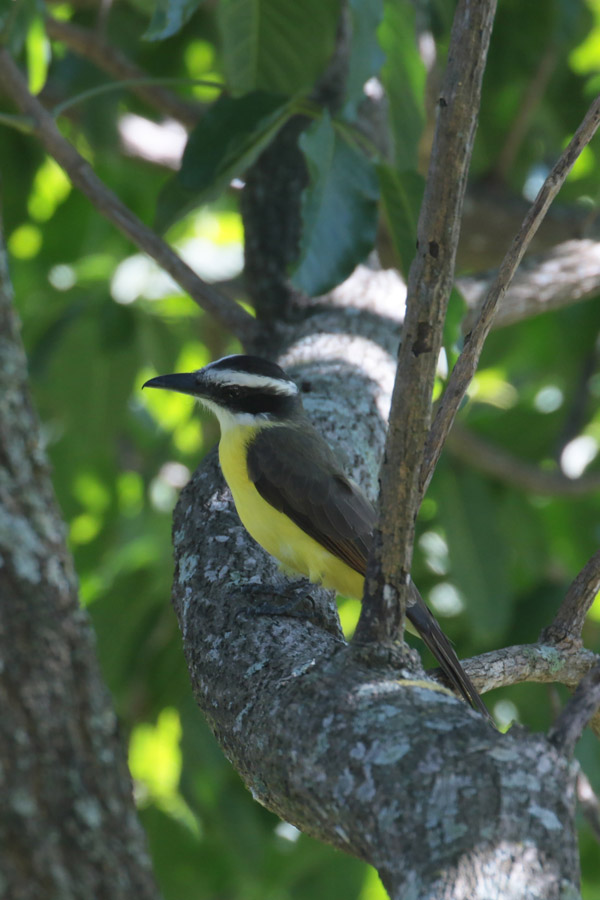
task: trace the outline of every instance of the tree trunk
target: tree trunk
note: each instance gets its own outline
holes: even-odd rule
[[[73,563],[65,545],[65,531],[53,492],[39,426],[28,391],[26,364],[10,294],[7,266],[0,235],[0,703],[1,814],[0,819],[0,896],[12,900],[157,898],[143,833],[136,815],[125,754],[110,699],[99,672],[92,632],[86,614],[79,608]]]

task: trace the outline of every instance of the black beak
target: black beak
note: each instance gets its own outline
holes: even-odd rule
[[[143,389],[147,387],[164,389],[197,396],[199,395],[197,373],[189,373],[171,374],[158,376],[147,381],[143,386]]]

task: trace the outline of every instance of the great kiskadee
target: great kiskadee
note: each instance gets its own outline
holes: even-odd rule
[[[375,509],[357,485],[347,477],[330,447],[307,419],[296,383],[276,364],[255,356],[235,355],[223,358],[193,373],[162,375],[147,381],[143,387],[161,388],[192,395],[217,416],[220,426],[219,460],[241,521],[251,536],[286,568],[347,597],[362,599],[367,560],[376,518]],[[452,647],[412,582],[410,601],[406,611],[407,618],[435,656],[453,687],[465,699],[489,718],[489,713],[460,663]]]

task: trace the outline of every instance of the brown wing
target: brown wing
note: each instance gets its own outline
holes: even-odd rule
[[[373,506],[357,486],[346,477],[334,454],[322,437],[307,422],[301,426],[275,426],[262,429],[248,447],[247,462],[249,475],[261,496],[275,508],[286,515],[307,534],[360,574],[364,574],[376,516]]]
[[[360,574],[365,574],[367,558],[376,518],[374,507],[356,485],[345,476],[335,456],[325,441],[308,422],[302,426],[275,426],[262,430],[249,445],[247,456],[248,473],[261,496],[275,508],[286,515],[307,534]],[[490,719],[489,714],[471,681],[462,667],[448,639],[414,586],[406,614],[440,664],[450,683],[463,698]]]

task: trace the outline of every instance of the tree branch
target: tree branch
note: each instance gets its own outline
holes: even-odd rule
[[[476,273],[488,269],[497,269],[505,253],[527,214],[531,203],[522,196],[513,194],[506,184],[487,179],[470,185],[467,191],[459,245],[457,252],[457,269],[462,272]],[[598,239],[597,228],[590,222],[590,212],[575,206],[564,206],[557,202],[552,205],[531,242],[526,259],[533,254],[540,255],[551,252],[553,248],[563,243],[588,237]]]
[[[599,661],[598,655],[582,647],[577,648],[540,642],[538,643],[511,646],[481,654],[475,657],[460,661],[480,693],[484,693],[499,688],[525,682],[544,683],[561,683],[573,689]],[[439,670],[435,668],[432,672],[439,678]]]
[[[552,624],[545,629],[540,636],[541,641],[559,645],[563,643],[577,646],[581,644],[581,634],[586,616],[600,588],[600,549],[590,559],[572,583],[558,612]]]
[[[574,136],[546,179],[523,224],[507,253],[483,305],[478,319],[473,329],[465,338],[465,345],[450,376],[427,441],[420,482],[421,491],[423,495],[429,484],[447,436],[468,386],[476,370],[483,346],[492,324],[497,306],[503,297],[530,242],[551,203],[583,148],[588,144],[600,124],[600,97],[596,97]]]
[[[410,270],[406,311],[386,447],[380,475],[380,521],[375,532],[366,581],[364,602],[355,637],[358,642],[393,640],[403,626],[414,537],[414,523],[420,500],[419,477],[425,440],[431,422],[431,399],[447,304],[453,282],[455,257],[468,170],[476,128],[482,79],[496,6],[495,0],[475,4],[459,0],[454,17],[447,65],[442,84],[438,117],[425,193],[418,226],[417,254]]]
[[[72,181],[88,198],[99,212],[114,225],[141,250],[150,256],[169,273],[200,307],[210,314],[225,328],[231,331],[244,345],[249,346],[257,335],[257,323],[241,306],[224,296],[198,277],[195,273],[156,233],[141,222],[98,177],[88,163],[60,133],[52,117],[29,91],[26,82],[6,48],[0,48],[0,75],[18,108],[31,119],[34,133],[46,150],[64,170]]]
[[[584,496],[600,488],[600,473],[592,473],[572,479],[557,471],[548,471],[520,459],[509,452],[474,433],[456,422],[448,436],[448,447],[456,457],[488,475],[526,492],[546,495],[571,497]]]
[[[234,512],[214,457],[198,470],[179,500],[174,523],[176,566],[173,597],[196,698],[226,753],[254,795],[264,805],[305,832],[376,866],[392,899],[450,897],[454,900],[488,900],[490,880],[482,874],[489,866],[497,896],[511,896],[508,883],[517,877],[531,889],[543,879],[545,900],[558,900],[571,871],[576,871],[576,851],[572,833],[574,778],[567,761],[540,735],[531,735],[519,728],[501,736],[457,699],[426,687],[422,677],[393,665],[393,653],[381,654],[376,664],[356,646],[346,646],[332,619],[326,631],[319,618],[300,619],[241,616],[238,611],[249,604],[244,585],[249,578],[263,585],[267,597],[276,566],[249,540]],[[310,380],[314,371],[331,384],[322,401],[331,425],[354,411],[354,430],[365,425],[356,407],[356,391],[347,389],[316,355],[305,376]],[[333,601],[312,590],[316,595],[317,617]],[[544,815],[525,815],[524,809],[544,809]],[[334,415],[329,398],[334,388],[337,394]],[[484,842],[475,846],[474,837],[486,833]],[[470,877],[462,878],[462,865],[469,867]]]
[[[496,329],[514,324],[545,312],[562,308],[575,302],[580,302],[597,297],[600,292],[600,242],[589,240],[571,240],[557,245],[544,254],[523,261],[510,286],[497,308],[492,327]],[[463,323],[463,332],[468,334],[474,326],[487,293],[497,277],[497,270],[458,278],[457,285],[470,308]]]
[[[90,61],[118,81],[145,78],[147,73],[129,60],[122,52],[96,32],[47,16],[45,23],[47,32],[50,37],[63,43],[76,53]],[[172,92],[158,85],[133,85],[129,89],[143,101],[163,114],[181,122],[189,128],[197,124],[204,108],[198,103],[183,100]]]
[[[600,664],[597,664],[582,680],[567,704],[548,733],[549,739],[559,751],[568,757],[572,756],[577,742],[590,721],[600,709]]]

